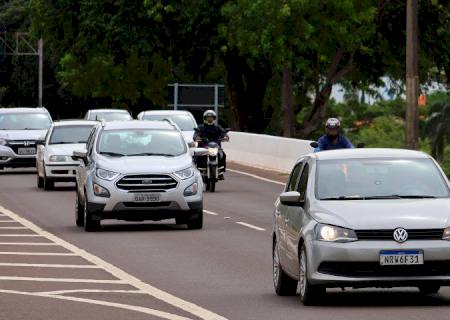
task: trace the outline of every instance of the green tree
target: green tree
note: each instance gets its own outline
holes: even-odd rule
[[[358,141],[355,141],[355,143],[362,142],[368,147],[377,148],[375,147],[394,148],[405,148],[404,140],[405,142],[404,135],[405,137],[404,128],[404,122],[401,118],[390,116],[382,116],[376,118],[367,126],[361,129],[358,134]]]
[[[429,111],[430,115],[426,122],[425,133],[430,137],[432,146],[432,155],[436,160],[441,161],[444,159],[444,151],[447,144],[450,139],[450,99],[448,98],[438,101],[431,105]]]

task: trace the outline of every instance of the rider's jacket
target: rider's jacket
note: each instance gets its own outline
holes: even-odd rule
[[[194,138],[199,137],[203,140],[207,140],[209,142],[215,142],[219,144],[220,146],[220,140],[224,138],[226,134],[226,131],[219,125],[211,124],[213,125],[204,124],[200,124],[198,128],[199,129],[198,133],[194,134]],[[205,143],[205,141],[201,142]]]
[[[315,149],[316,153],[317,151],[334,150],[339,149],[354,148],[354,147],[348,138],[340,134],[338,137],[337,142],[333,145],[332,139],[327,135],[322,136],[318,141],[318,148]]]

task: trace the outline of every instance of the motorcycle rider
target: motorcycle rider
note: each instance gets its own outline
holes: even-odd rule
[[[221,141],[229,141],[229,137],[226,130],[222,128],[219,124],[216,124],[217,114],[212,110],[206,110],[203,115],[203,124],[200,124],[197,131],[194,134],[194,141],[197,141],[199,147],[207,147],[209,142],[215,142],[221,147]],[[219,179],[223,180],[223,174],[226,170],[226,155],[222,149],[222,148],[219,148],[219,160],[218,162],[220,171]],[[198,159],[197,162],[201,161],[204,159]]]
[[[340,133],[340,129],[341,125],[340,121],[336,118],[329,118],[326,123],[326,134],[319,138],[318,143],[318,147],[313,151],[317,152],[320,151],[341,149],[354,148],[353,144],[351,143],[349,139]]]

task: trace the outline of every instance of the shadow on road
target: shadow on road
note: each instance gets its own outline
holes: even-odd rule
[[[36,170],[19,171],[13,170],[0,170],[0,175],[8,176],[19,175],[27,175],[36,174]]]
[[[187,229],[185,225],[165,224],[157,224],[139,223],[134,224],[102,224],[101,230],[98,232],[132,232],[153,231],[151,232],[160,231],[160,232],[167,231],[182,231]]]

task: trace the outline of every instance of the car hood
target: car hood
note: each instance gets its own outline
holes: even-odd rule
[[[61,155],[73,156],[73,151],[78,150],[82,150],[86,148],[86,144],[54,144],[50,145],[46,145],[46,154]]]
[[[43,139],[47,132],[46,128],[45,130],[0,130],[0,138],[2,138],[8,140],[36,140]]]
[[[133,157],[124,157],[118,158],[99,156],[97,167],[124,174],[134,174],[153,173],[157,174],[162,173],[171,173],[193,166],[192,157],[188,154],[176,157],[151,156]]]
[[[187,143],[189,143],[193,142],[194,131],[182,131],[182,133]]]
[[[364,200],[342,201],[320,201],[311,212],[314,219],[320,222],[344,227],[354,229],[393,229],[397,227],[402,227],[408,229],[417,229],[444,228],[450,226],[450,199],[406,199],[384,200]]]

